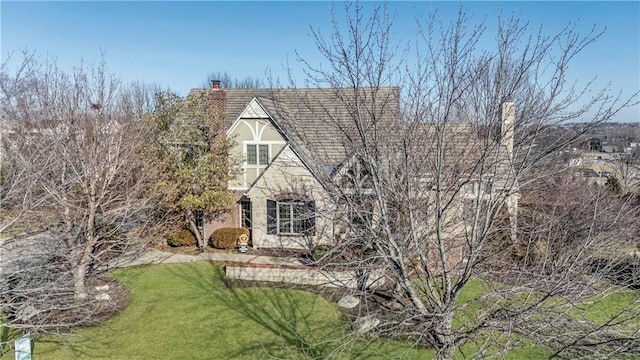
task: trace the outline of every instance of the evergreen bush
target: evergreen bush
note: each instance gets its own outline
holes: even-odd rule
[[[245,228],[235,228],[229,227],[227,228],[221,228],[214,231],[210,238],[209,242],[212,247],[220,249],[235,249],[237,245],[240,235],[244,234],[249,236],[249,230]]]
[[[181,229],[167,240],[167,244],[172,247],[195,246],[197,242],[195,237],[192,232],[186,229]]]

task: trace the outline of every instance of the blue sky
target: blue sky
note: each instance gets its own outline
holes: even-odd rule
[[[75,65],[82,59],[91,62],[98,61],[101,49],[105,51],[108,69],[124,79],[156,83],[185,95],[192,88],[201,87],[210,72],[220,70],[242,78],[246,76],[263,77],[268,69],[277,78],[285,79],[287,63],[292,69],[297,81],[302,82],[301,66],[296,61],[296,51],[311,61],[320,61],[310,34],[310,25],[328,35],[331,16],[328,2],[303,1],[293,2],[208,2],[23,2],[1,1],[0,5],[1,15],[1,43],[2,59],[9,52],[25,48],[38,51],[39,55],[54,57],[63,68]],[[610,81],[613,87],[628,96],[640,89],[640,1],[619,2],[514,2],[464,2],[475,22],[485,19],[490,30],[495,21],[498,9],[507,14],[515,13],[535,27],[542,26],[545,32],[556,33],[569,22],[575,22],[580,32],[587,32],[594,24],[606,30],[605,34],[582,54],[572,67],[570,76],[582,83],[597,76],[596,85],[602,86]],[[445,17],[455,15],[459,2],[415,2],[393,1],[388,6],[396,14],[394,35],[398,41],[409,41],[415,37],[415,15],[438,8]],[[617,121],[640,121],[640,105],[621,113]]]

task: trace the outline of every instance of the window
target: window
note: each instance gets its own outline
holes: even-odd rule
[[[268,145],[259,145],[259,165],[267,165],[269,161],[269,149]]]
[[[491,194],[492,189],[492,185],[491,181],[485,181],[473,180],[468,182],[462,186],[462,191],[467,194],[475,196],[482,194]]]
[[[247,144],[246,147],[246,160],[248,165],[255,165],[264,166],[268,165],[269,159],[269,145],[263,145]]]
[[[247,145],[247,163],[251,165],[257,165],[257,158],[256,145]]]
[[[357,190],[362,189],[368,189],[372,188],[371,177],[368,168],[362,160],[353,163],[346,173],[347,184],[345,185],[349,188]]]
[[[286,199],[279,201],[267,200],[267,214],[268,218],[267,225],[267,230],[268,234],[311,235],[315,233],[315,201],[294,200]]]

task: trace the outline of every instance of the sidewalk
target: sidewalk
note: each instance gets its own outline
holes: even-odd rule
[[[144,253],[124,257],[115,262],[110,264],[109,267],[128,267],[155,264],[178,263],[201,261],[212,261],[257,264],[284,265],[300,266],[304,264],[297,259],[293,258],[265,256],[226,253],[202,253],[198,255],[189,255],[164,252],[153,248],[149,248]]]

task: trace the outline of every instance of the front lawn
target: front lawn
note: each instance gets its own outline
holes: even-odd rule
[[[404,342],[373,338],[365,336],[353,337],[334,303],[311,292],[281,288],[227,288],[222,279],[222,268],[214,263],[197,262],[195,263],[171,264],[117,270],[112,275],[126,285],[130,293],[130,305],[119,315],[99,325],[78,330],[61,338],[38,339],[34,347],[34,359],[42,360],[57,359],[255,359],[432,359],[435,352],[425,349],[417,349]],[[637,301],[637,293],[629,292],[607,298],[605,302],[586,308],[584,315],[597,318],[607,317],[614,308]],[[545,359],[549,353],[546,348],[525,341],[525,348],[514,349],[505,355],[510,359]],[[472,281],[465,288],[459,300],[471,301],[466,316],[471,316],[475,310],[474,299],[486,292],[480,281]],[[456,359],[474,355],[474,345],[469,343],[456,353]],[[14,358],[9,352],[7,359]]]
[[[102,357],[112,359],[261,359],[270,358],[306,359],[333,358],[347,359],[360,358],[401,359],[431,358],[433,352],[412,348],[407,344],[379,339],[351,338],[334,304],[312,293],[298,290],[261,288],[228,289],[222,281],[222,268],[211,263],[199,262],[119,270],[113,275],[128,287],[130,292],[130,305],[122,314],[98,326],[81,329],[65,337],[65,344],[52,337],[35,343],[34,358],[39,360],[56,359],[90,359]]]

